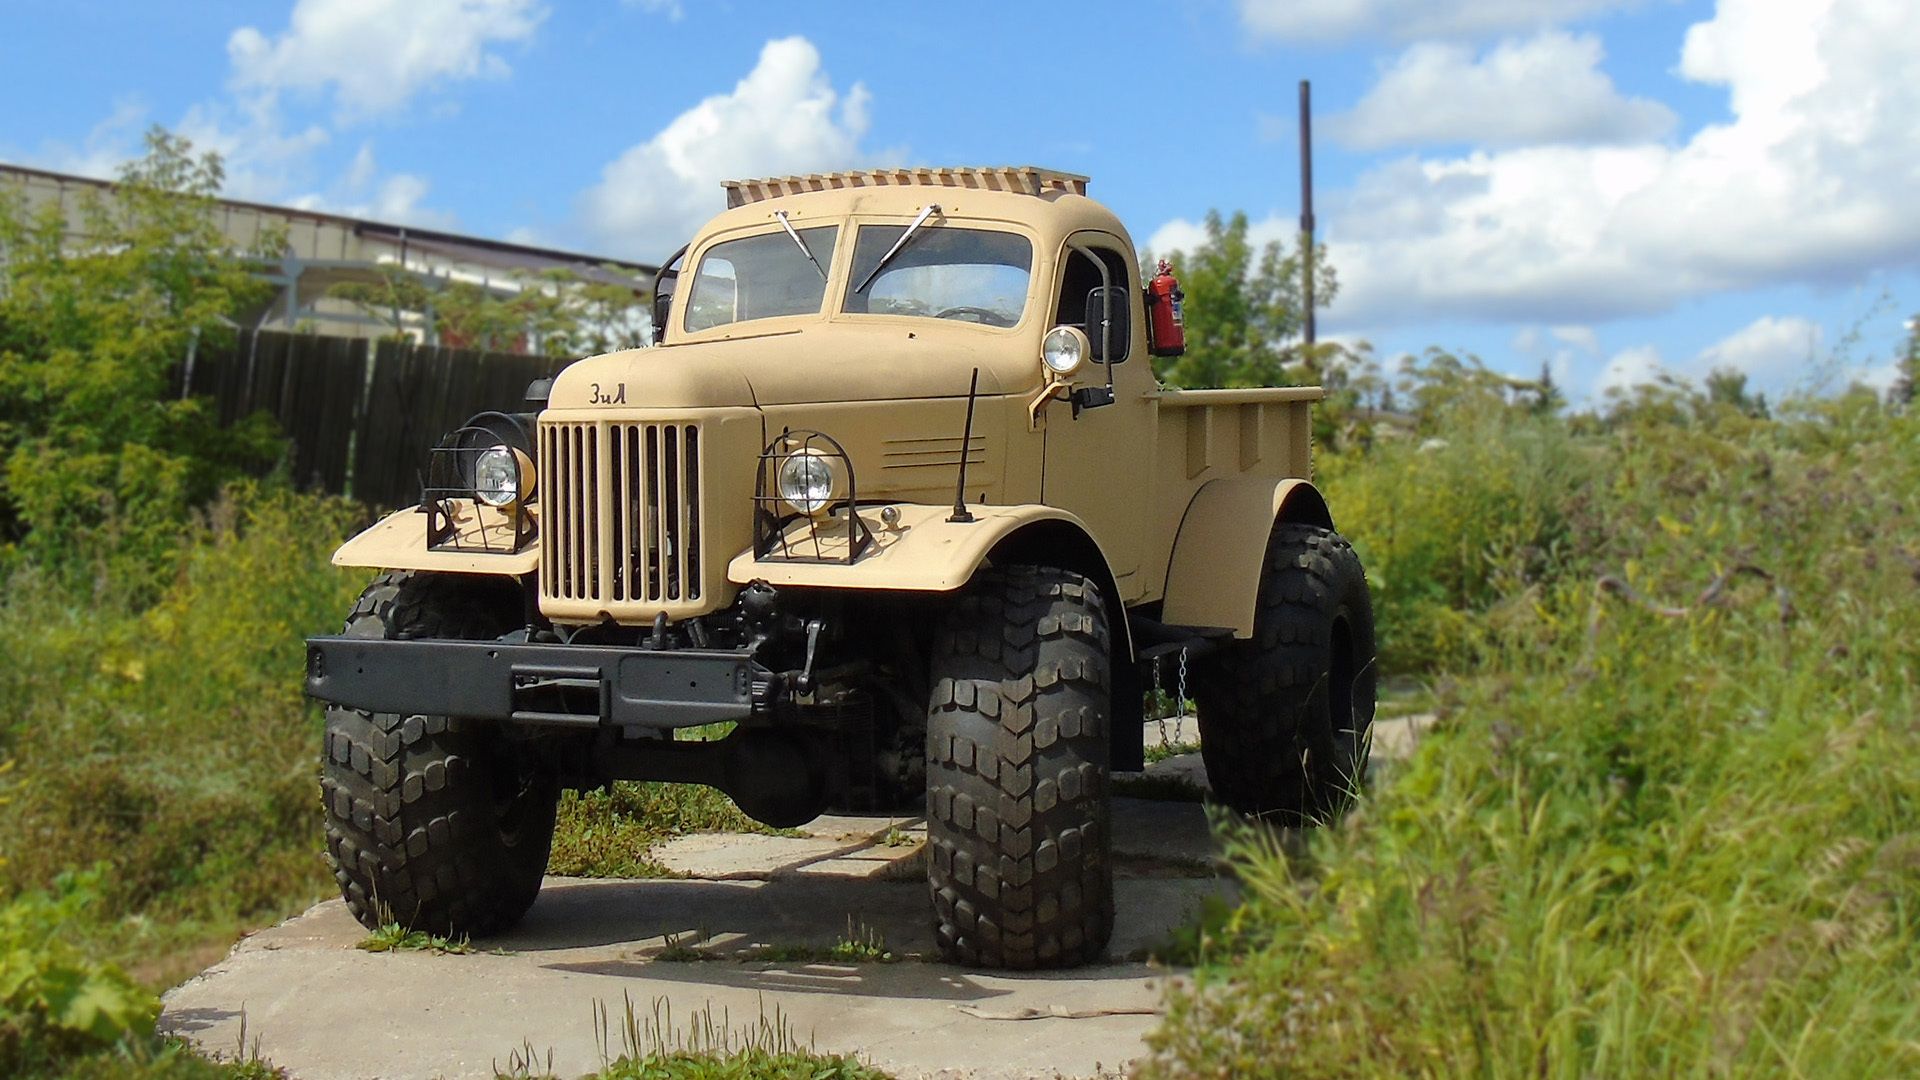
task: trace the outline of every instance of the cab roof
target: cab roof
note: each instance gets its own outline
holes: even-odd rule
[[[766,199],[807,192],[877,187],[940,187],[1012,192],[1040,196],[1052,190],[1085,196],[1089,177],[1027,165],[865,170],[848,172],[818,173],[759,179],[724,181],[729,209]]]
[[[931,201],[959,218],[994,219],[1024,223],[1048,243],[1083,230],[1109,232],[1131,244],[1128,233],[1110,209],[1085,195],[1088,177],[1030,166],[890,169],[726,181],[729,207],[703,226],[693,246],[714,234],[774,220],[775,211],[786,211],[797,228],[818,221],[869,215],[910,217]]]

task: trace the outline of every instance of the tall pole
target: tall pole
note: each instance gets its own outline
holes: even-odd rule
[[[1304,343],[1311,348],[1316,341],[1315,291],[1314,286],[1315,220],[1313,210],[1311,112],[1310,81],[1302,79],[1299,85],[1299,126],[1302,211],[1301,215],[1304,324]]]

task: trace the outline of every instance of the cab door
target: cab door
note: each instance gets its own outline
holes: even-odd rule
[[[1083,328],[1093,343],[1094,355],[1075,378],[1084,403],[1077,411],[1069,400],[1055,400],[1046,409],[1042,490],[1045,503],[1070,511],[1086,523],[1112,567],[1125,601],[1141,595],[1137,573],[1153,511],[1154,424],[1149,394],[1155,386],[1146,351],[1144,310],[1135,261],[1124,242],[1108,233],[1082,232],[1071,237],[1058,257],[1051,326],[1070,324]],[[1125,341],[1112,341],[1114,356],[1100,357],[1103,311],[1111,311],[1108,339],[1124,332]],[[1113,390],[1110,404],[1101,402],[1109,381]]]

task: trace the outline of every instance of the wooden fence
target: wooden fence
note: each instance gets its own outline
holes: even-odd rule
[[[274,416],[291,442],[291,476],[301,488],[349,495],[380,509],[416,502],[428,450],[446,433],[479,411],[522,411],[527,383],[562,370],[571,360],[276,332],[244,332],[229,349],[199,349],[176,375],[176,392],[210,398],[216,404],[219,422],[227,426],[259,410]]]

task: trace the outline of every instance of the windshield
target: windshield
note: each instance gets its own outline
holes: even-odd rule
[[[847,312],[945,318],[1007,328],[1017,324],[1027,301],[1032,247],[1025,237],[1009,232],[930,225],[920,230],[880,270],[864,290],[857,288],[905,233],[907,226],[860,226],[843,310]]]
[[[703,254],[688,299],[684,325],[689,333],[745,320],[820,312],[826,286],[820,272],[785,230],[717,243]],[[807,249],[821,266],[830,265],[838,230],[836,225],[795,230]]]

